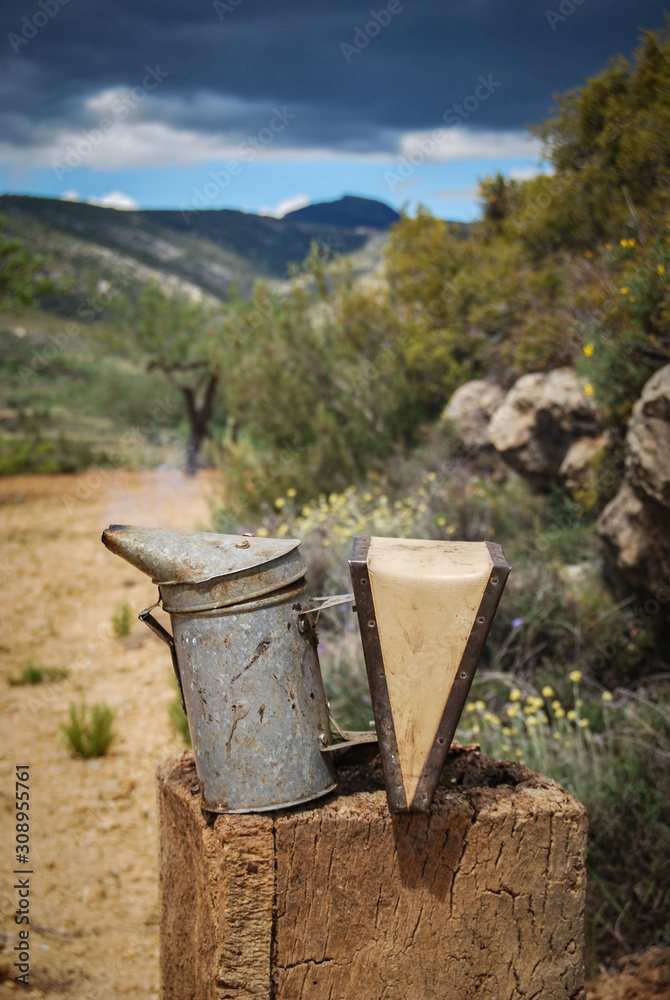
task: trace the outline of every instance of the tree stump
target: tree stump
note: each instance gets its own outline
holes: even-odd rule
[[[342,769],[339,792],[309,805],[270,813],[222,816],[203,811],[192,755],[168,761],[158,769],[161,849],[161,983],[163,1000],[476,1000],[567,1000],[583,996],[583,922],[587,820],[583,806],[564,789],[514,763],[496,764],[474,749],[451,750],[429,815],[390,815],[378,765]]]

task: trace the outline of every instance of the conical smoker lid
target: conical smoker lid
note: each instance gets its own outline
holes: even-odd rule
[[[266,538],[119,525],[112,525],[102,533],[102,540],[106,547],[152,578],[153,582],[161,585],[190,584],[204,582],[255,568],[281,558],[300,546],[300,540]]]

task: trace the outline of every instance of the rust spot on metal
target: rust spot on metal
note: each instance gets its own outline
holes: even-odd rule
[[[232,741],[238,724],[241,721],[248,715],[248,710],[242,714],[238,714],[237,711],[236,706],[233,706],[234,712],[232,728],[228,739],[226,742],[226,748],[230,754]]]
[[[248,539],[248,538],[243,541],[243,542],[235,544],[235,548],[242,549],[246,549],[250,547],[250,543]]]
[[[240,676],[254,664],[258,660],[260,656],[264,654],[272,643],[272,636],[265,636],[259,643],[251,659],[239,673],[230,680],[231,684],[238,680]]]

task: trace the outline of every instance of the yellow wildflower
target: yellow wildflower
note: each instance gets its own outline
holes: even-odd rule
[[[329,538],[324,538],[322,542],[322,546],[325,547],[329,547],[331,543]]]
[[[560,706],[554,710],[554,715],[556,719],[561,719],[565,717],[565,710]]]
[[[583,346],[583,352],[586,357],[589,358],[594,354],[594,346],[590,343]]]
[[[510,701],[513,702],[520,701],[522,694],[520,690],[515,688],[510,691]]]
[[[627,295],[629,291],[629,290],[627,286],[624,286],[620,287],[620,293],[623,295]]]
[[[594,395],[594,390],[593,386],[589,383],[585,383],[584,389],[585,395],[590,397]]]
[[[602,692],[601,697],[601,701],[610,703],[613,699],[613,695],[612,692],[606,690],[606,691]]]
[[[445,525],[446,523],[446,518],[443,516],[441,516],[436,519],[436,524],[441,527]]]
[[[475,735],[479,734],[481,731],[479,724],[475,723],[472,728],[471,732]]]
[[[577,712],[574,710],[569,710],[567,713],[567,718],[571,721],[575,721],[577,718]]]
[[[560,701],[556,700],[555,700],[551,702],[551,706],[552,710],[556,711],[562,708]]]
[[[288,526],[286,523],[282,523],[278,529],[277,534],[280,537],[282,537],[288,533]]]
[[[589,727],[589,720],[584,718],[580,720],[580,727],[585,728]]]
[[[475,705],[476,709],[480,711],[484,711],[486,707],[485,702],[482,700],[476,700]]]
[[[284,497],[277,497],[274,502],[274,506],[280,511],[285,505],[286,501]]]
[[[662,276],[665,272],[665,268],[663,264],[659,264],[657,268],[657,272],[659,276]]]
[[[475,711],[476,709],[476,705],[472,702],[467,702],[466,707],[466,712],[471,713]]]
[[[620,244],[622,247],[626,247],[628,244],[628,243],[627,239],[623,238],[620,240]]]
[[[557,731],[553,731],[553,738],[558,741],[560,741],[562,737],[561,738],[561,733]]]
[[[588,250],[586,251],[585,251],[584,255],[587,259],[591,259],[593,256],[593,255],[592,251]]]
[[[258,528],[257,533],[258,537],[268,537],[269,533],[269,532],[267,528],[262,526],[263,527]]]
[[[538,725],[538,719],[533,715],[534,716],[529,716],[526,720],[526,722],[527,726],[532,727]]]
[[[516,718],[518,714],[518,709],[515,707],[511,707],[506,709],[506,715],[510,718]]]
[[[582,677],[582,672],[578,670],[574,670],[569,673],[569,678],[573,683],[577,684],[581,681]]]

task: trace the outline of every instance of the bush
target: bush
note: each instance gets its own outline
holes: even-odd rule
[[[175,696],[173,700],[168,703],[168,716],[171,724],[186,746],[190,747],[192,744],[187,717],[182,706],[182,700],[174,674],[171,675],[171,684],[175,691]]]
[[[111,619],[113,632],[116,637],[120,638],[128,636],[130,634],[134,617],[133,611],[126,600],[118,606]]]
[[[8,677],[8,684],[12,686],[35,684],[39,684],[45,681],[56,681],[66,678],[69,674],[69,670],[65,667],[61,666],[55,667],[48,667],[31,661],[25,664],[22,668],[18,677]]]
[[[61,726],[66,744],[74,755],[85,759],[104,756],[117,735],[111,727],[116,713],[105,704],[96,704],[89,710],[82,699],[79,706],[73,703],[69,705],[69,723]]]

